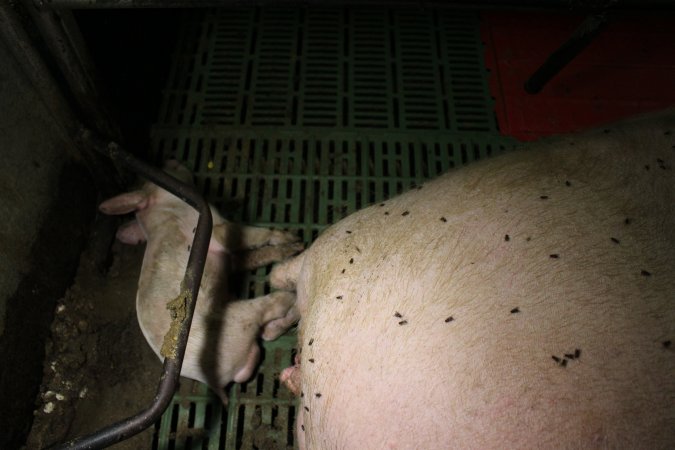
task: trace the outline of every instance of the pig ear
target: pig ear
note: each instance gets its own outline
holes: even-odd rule
[[[118,240],[124,243],[132,245],[136,245],[147,240],[146,236],[139,222],[134,220],[121,225],[118,229],[116,236]]]
[[[128,192],[109,199],[99,205],[99,210],[105,214],[110,215],[119,215],[129,213],[147,207],[147,195],[140,190],[138,191]]]

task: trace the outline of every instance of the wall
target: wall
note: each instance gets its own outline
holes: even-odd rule
[[[34,404],[42,376],[44,350],[56,300],[62,296],[72,280],[95,207],[96,192],[84,167],[72,158],[68,140],[21,71],[5,43],[0,40],[0,174],[0,343],[0,397],[3,401],[0,416],[0,448],[16,448],[21,445],[30,426]]]

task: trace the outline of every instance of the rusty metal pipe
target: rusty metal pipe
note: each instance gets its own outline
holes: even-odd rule
[[[212,217],[209,205],[193,187],[181,182],[162,171],[140,161],[114,143],[105,141],[95,136],[87,130],[82,130],[79,136],[80,140],[147,179],[177,196],[195,208],[200,214],[184,277],[181,284],[181,294],[186,300],[186,313],[175,340],[175,348],[170,353],[173,357],[166,357],[155,398],[149,407],[133,416],[120,421],[86,436],[77,438],[56,447],[58,449],[95,449],[107,447],[139,433],[153,424],[166,409],[172,398],[177,386],[204,267],[212,231]]]

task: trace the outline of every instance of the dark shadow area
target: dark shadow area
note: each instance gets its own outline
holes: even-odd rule
[[[31,250],[31,270],[25,274],[15,293],[9,300],[6,321],[6,329],[0,342],[0,395],[2,399],[4,412],[0,416],[0,448],[18,448],[23,444],[32,422],[35,405],[25,400],[36,398],[42,377],[45,343],[48,336],[56,302],[72,282],[95,209],[96,192],[85,168],[74,163],[66,163],[60,177],[58,190],[54,192],[53,208],[44,214],[43,225]]]
[[[165,85],[170,66],[171,54],[175,46],[181,16],[185,10],[171,9],[134,9],[130,10],[87,10],[73,11],[101,80],[105,96],[111,99],[111,109],[118,120],[124,136],[127,148],[135,154],[143,157],[147,156],[149,145],[149,129],[156,119],[163,89]]]

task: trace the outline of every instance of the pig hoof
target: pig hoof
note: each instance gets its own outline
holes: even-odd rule
[[[300,242],[294,242],[296,243],[285,244],[278,247],[280,260],[288,259],[287,258],[299,253],[304,250],[304,243]]]
[[[295,235],[294,233],[277,230],[273,230],[269,240],[269,244],[274,246],[277,245],[286,244],[296,242],[300,240],[299,236]]]
[[[225,408],[228,406],[229,401],[227,393],[225,392],[223,388],[219,388],[221,389],[213,389],[216,394],[220,399],[222,403]]]
[[[288,310],[284,316],[279,318],[274,319],[266,323],[263,328],[262,339],[267,341],[275,339],[281,335],[294,324],[299,321],[300,315],[296,307],[293,305]],[[291,301],[295,302],[295,294],[290,292],[282,291],[276,291],[277,296],[284,296],[279,300],[284,302]]]

